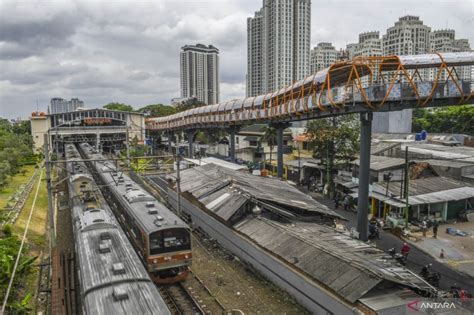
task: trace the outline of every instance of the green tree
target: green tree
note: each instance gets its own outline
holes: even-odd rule
[[[198,100],[194,97],[182,102],[176,106],[176,112],[179,112],[184,111],[189,109],[198,107],[205,106],[206,104]]]
[[[175,113],[176,113],[176,108],[175,108],[171,106],[160,104],[152,104],[145,106],[137,110],[138,112],[143,113],[150,117],[159,117],[171,115]]]
[[[128,112],[132,112],[134,111],[133,106],[122,103],[115,102],[111,102],[103,106],[103,108],[111,110],[122,111]]]
[[[260,138],[260,142],[266,142],[270,149],[270,160],[269,162],[271,166],[272,160],[272,154],[274,146],[277,144],[277,132],[276,128],[269,125],[270,126],[265,126],[260,129],[263,133],[261,137]]]
[[[413,115],[412,128],[414,132],[420,132],[423,130],[433,133],[459,133],[471,135],[474,135],[474,105],[464,105],[462,106],[452,106],[440,108],[418,109],[414,110]]]
[[[360,125],[357,115],[343,115],[341,116],[314,120],[309,123],[307,128],[307,132],[311,147],[313,150],[313,157],[321,160],[321,162],[326,168],[326,183],[328,186],[328,193],[331,194],[334,189],[333,170],[336,162],[349,162],[359,150],[360,145],[359,140],[359,131]]]

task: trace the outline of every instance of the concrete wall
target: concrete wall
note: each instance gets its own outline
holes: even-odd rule
[[[136,136],[140,141],[144,140],[145,134],[145,120],[144,115],[140,115],[131,113],[127,113],[127,124],[129,127],[129,139],[132,139]]]
[[[237,256],[250,264],[270,280],[295,298],[300,303],[314,314],[352,314],[356,313],[351,305],[346,304],[340,299],[311,280],[287,265],[281,260],[264,251],[264,250],[237,232],[226,226],[183,198],[181,198],[181,209],[192,217],[193,223],[201,228],[213,238]],[[176,208],[176,193],[168,188],[168,200],[173,207]]]
[[[412,109],[407,109],[405,110],[389,112],[374,112],[372,127],[372,132],[377,133],[411,133],[412,127]]]

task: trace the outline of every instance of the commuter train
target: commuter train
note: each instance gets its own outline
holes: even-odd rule
[[[74,144],[68,144],[65,148],[67,179],[76,256],[78,277],[80,289],[80,302],[83,314],[171,314],[166,304],[162,298],[155,284],[144,267],[133,247],[108,206],[81,158]]]
[[[115,165],[87,143],[82,143],[79,147],[84,158],[92,160],[88,163],[94,170],[95,175],[102,188],[104,193],[118,220],[126,231],[132,243],[146,266],[153,280],[157,283],[171,283],[183,280],[189,272],[188,267],[192,263],[191,237],[188,225],[169,209],[144,190],[128,176],[117,169]]]

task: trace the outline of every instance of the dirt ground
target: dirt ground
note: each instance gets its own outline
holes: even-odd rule
[[[194,273],[198,275],[207,287],[228,310],[238,309],[247,314],[309,314],[309,312],[301,306],[286,293],[262,277],[257,272],[221,247],[212,240],[193,237],[193,264],[192,269]]]

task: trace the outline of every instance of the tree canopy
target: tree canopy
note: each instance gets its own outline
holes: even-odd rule
[[[161,104],[151,104],[138,109],[137,111],[145,114],[150,117],[159,117],[171,115],[177,112],[175,107],[170,106]]]
[[[30,161],[30,159],[34,156],[32,148],[33,148],[33,141],[30,133],[31,127],[29,121],[21,122],[17,124],[12,124],[6,119],[0,118],[0,189],[6,185],[8,176],[12,176],[17,173],[22,165]]]
[[[335,162],[349,162],[359,150],[360,146],[359,139],[359,130],[360,126],[358,117],[355,115],[344,115],[340,116],[314,120],[309,123],[307,129],[307,133],[313,153],[313,157],[321,160],[321,163],[326,166],[327,170],[326,179],[326,183],[329,184],[329,193],[333,188],[333,172]]]
[[[115,102],[111,102],[103,106],[103,108],[111,110],[124,111],[129,112],[133,112],[134,110],[134,108],[130,105],[122,103]]]
[[[416,109],[413,113],[413,132],[419,132],[425,130],[432,133],[459,133],[471,135],[474,135],[474,105],[465,105],[463,106],[454,106],[430,109]]]

